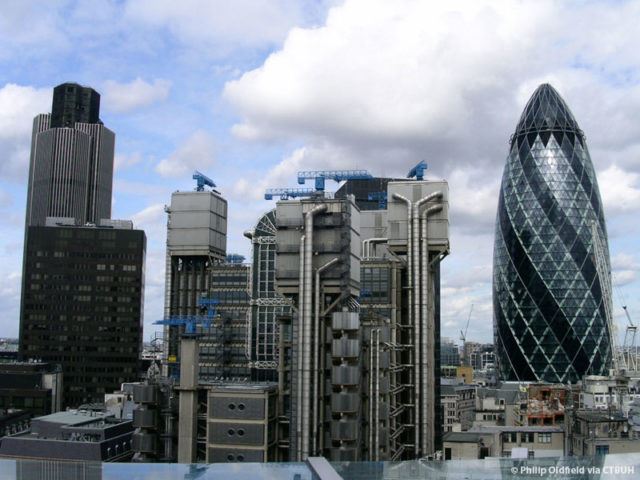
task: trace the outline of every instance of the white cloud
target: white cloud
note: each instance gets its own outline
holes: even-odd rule
[[[147,82],[139,77],[127,83],[119,83],[110,79],[104,83],[103,93],[104,99],[102,103],[106,109],[119,113],[129,112],[138,108],[145,107],[157,102],[163,101],[168,97],[171,86],[171,82],[163,79],[156,79],[151,82]]]
[[[389,164],[383,150],[403,151],[405,158],[426,159],[435,173],[447,177],[453,168],[473,166],[482,170],[478,182],[500,176],[507,150],[507,142],[525,102],[539,83],[550,80],[574,108],[594,152],[606,147],[604,154],[593,160],[600,169],[606,167],[610,152],[639,144],[640,126],[635,116],[640,106],[640,88],[627,78],[640,67],[637,55],[621,55],[640,42],[640,33],[632,25],[639,6],[621,3],[613,14],[611,5],[566,5],[548,1],[500,2],[475,1],[437,2],[350,0],[330,10],[324,27],[291,30],[281,50],[274,52],[261,66],[226,84],[224,95],[243,117],[232,131],[242,139],[292,138],[304,141],[308,147],[320,142],[329,148],[350,148],[355,155],[368,160],[371,169]],[[379,155],[365,157],[375,147]],[[601,38],[607,38],[608,45],[601,45]],[[626,73],[623,83],[616,77]],[[566,28],[568,17],[573,28]]]
[[[640,210],[640,189],[638,183],[640,176],[639,174],[626,171],[614,164],[598,174],[598,182],[605,209],[605,213],[609,214],[623,212],[635,211]]]
[[[291,27],[304,20],[306,15],[305,9],[302,3],[294,0],[236,0],[232,2],[221,0],[185,0],[178,2],[167,0],[140,0],[133,2],[128,2],[125,11],[126,19],[156,28],[166,28],[180,41],[196,48],[204,48],[217,44],[219,48],[235,46],[255,47],[280,42]]]
[[[50,112],[52,90],[48,88],[39,89],[29,86],[23,86],[9,83],[0,88],[0,178],[26,178],[28,170],[33,119],[37,114]]]
[[[181,176],[191,172],[196,169],[203,171],[206,175],[207,168],[211,168],[215,163],[215,144],[213,138],[206,132],[202,130],[197,130],[177,149],[168,157],[160,161],[156,167],[156,171],[161,175],[165,177]]]
[[[129,168],[140,163],[142,160],[142,155],[138,152],[130,154],[115,154],[114,163],[114,169],[117,171]]]

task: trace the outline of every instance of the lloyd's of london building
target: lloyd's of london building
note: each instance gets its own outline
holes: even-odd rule
[[[609,255],[605,220],[596,177],[583,134],[567,105],[554,88],[544,83],[536,90],[526,106],[512,137],[500,191],[495,234],[493,277],[494,335],[500,379],[510,381],[539,381],[559,383],[575,382],[587,374],[606,374],[613,364],[612,332],[609,321],[611,297]]]

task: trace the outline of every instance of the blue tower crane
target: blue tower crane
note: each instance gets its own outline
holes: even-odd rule
[[[417,180],[422,181],[424,178],[424,173],[427,168],[427,164],[425,161],[421,161],[411,169],[407,175],[407,178],[411,178],[415,177],[416,179]]]
[[[198,307],[202,313],[199,315],[179,315],[160,320],[153,322],[156,325],[181,326],[185,326],[184,336],[197,336],[196,327],[200,325],[207,329],[211,326],[216,314],[216,307],[219,303],[218,299],[213,299],[206,297],[201,297],[198,302]]]
[[[325,180],[328,179],[338,182],[346,180],[363,179],[373,178],[371,174],[366,170],[327,170],[323,171],[302,171],[298,172],[298,184],[305,184],[306,179],[315,179],[315,187],[316,191],[325,191]]]
[[[208,186],[215,189],[216,185],[213,180],[208,177],[195,169],[192,178],[197,181],[196,191],[204,191],[204,186]]]
[[[275,197],[279,197],[283,200],[286,200],[290,198],[304,197],[308,197],[313,196],[318,194],[317,190],[310,188],[272,188],[266,190],[264,196],[265,200],[271,200]]]

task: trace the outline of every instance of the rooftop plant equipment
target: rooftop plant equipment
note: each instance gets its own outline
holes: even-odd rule
[[[325,180],[327,179],[339,182],[346,180],[366,179],[373,178],[369,172],[365,170],[327,170],[323,171],[302,171],[298,172],[298,184],[305,184],[306,179],[315,179],[315,189],[318,191],[325,191]]]
[[[416,178],[416,180],[422,181],[424,178],[424,173],[427,168],[427,164],[425,161],[421,161],[411,169],[407,175],[407,178]]]
[[[291,198],[304,197],[308,197],[312,196],[317,195],[317,191],[313,189],[309,188],[273,188],[271,189],[267,189],[264,196],[265,200],[271,200],[275,197],[280,197],[281,200],[287,200]]]
[[[192,178],[197,181],[196,191],[204,191],[204,187],[207,186],[214,188],[216,187],[215,183],[210,178],[196,170],[195,170],[193,174]]]
[[[198,302],[198,307],[201,313],[198,315],[184,315],[172,316],[166,319],[160,320],[154,322],[155,325],[182,326],[185,326],[184,336],[197,336],[196,327],[199,326],[209,329],[216,315],[216,307],[219,303],[219,300],[202,296]]]

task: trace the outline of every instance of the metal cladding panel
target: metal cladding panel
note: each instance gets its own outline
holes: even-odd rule
[[[177,253],[181,250],[193,251],[203,251],[216,250],[222,253],[226,252],[227,210],[226,200],[211,192],[176,192],[172,195],[167,238],[167,242],[170,249]]]
[[[151,429],[156,427],[156,411],[147,409],[144,405],[142,405],[133,410],[133,426],[136,428],[147,428]]]
[[[133,398],[134,402],[139,403],[156,403],[157,399],[157,387],[154,385],[133,385]]]
[[[389,233],[388,237],[390,242],[406,242],[407,236],[407,204],[393,197],[396,192],[412,202],[415,202],[428,195],[437,192],[442,192],[443,198],[425,205],[428,206],[439,204],[443,206],[442,210],[429,216],[429,223],[433,222],[446,223],[446,228],[442,225],[434,227],[433,231],[429,230],[433,235],[433,241],[448,241],[448,183],[445,181],[415,181],[411,182],[390,182],[388,185],[388,195],[387,218],[389,225]]]
[[[350,393],[333,393],[331,401],[331,408],[333,412],[338,413],[350,413],[357,412],[359,408],[360,404],[360,397],[358,394]]]
[[[340,365],[338,366],[332,366],[332,385],[358,385],[360,382],[360,371],[359,367],[355,366]]]
[[[243,449],[235,448],[213,448],[209,447],[207,455],[207,462],[210,463],[237,462],[262,462],[266,461],[264,450]]]
[[[296,201],[281,201],[276,204],[276,225],[278,228],[292,226],[300,226],[303,218],[301,202]]]
[[[379,390],[380,394],[385,394],[389,393],[389,378],[387,377],[381,377],[379,380]]]
[[[143,432],[134,432],[132,435],[132,450],[136,452],[147,453],[154,453],[156,450],[156,435]]]
[[[263,445],[265,440],[264,430],[265,426],[261,424],[226,422],[222,423],[214,422],[209,422],[208,426],[209,430],[208,435],[209,443],[236,445]]]
[[[332,328],[335,330],[358,330],[360,327],[359,313],[355,312],[332,312]]]
[[[387,237],[387,210],[380,210],[378,211],[364,211],[360,212],[360,237],[362,241],[371,238]]]
[[[255,420],[264,419],[266,415],[265,408],[265,398],[235,397],[223,397],[211,396],[209,399],[209,418],[228,419],[240,419]]]
[[[358,432],[358,422],[354,420],[337,420],[331,422],[331,436],[333,440],[346,441],[353,441],[357,440]]]
[[[358,357],[360,353],[360,341],[357,339],[341,338],[339,339],[334,339],[332,345],[332,355],[335,357]]]
[[[330,451],[330,460],[333,461],[338,462],[357,461],[357,448],[351,448],[341,447],[339,448],[332,448]]]
[[[384,402],[380,402],[379,407],[379,418],[383,420],[387,420],[389,415],[389,406],[388,404]]]

